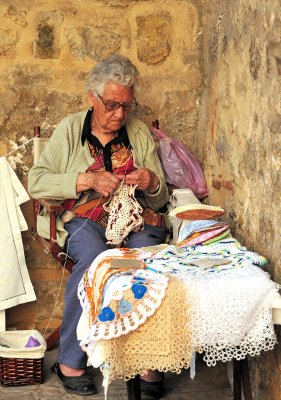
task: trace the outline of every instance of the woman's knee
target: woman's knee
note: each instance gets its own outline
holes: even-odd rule
[[[76,258],[75,260],[76,262],[73,268],[73,271],[77,270],[77,269],[86,271],[87,267],[88,269],[92,263],[97,256],[102,252],[106,250],[107,250],[107,246],[101,245],[93,244],[90,248],[86,246],[81,247],[80,251],[76,251]]]
[[[127,247],[134,248],[142,247],[161,244],[166,242],[166,237],[167,233],[165,229],[149,225],[145,225],[144,230],[139,232],[131,232],[128,237]]]
[[[78,231],[73,233],[73,226],[69,230],[69,237],[67,241],[66,247],[66,251],[69,256],[73,258],[75,263],[83,266],[87,265],[93,261],[98,254],[107,249],[106,241],[104,233],[101,226],[89,220],[85,222],[79,227],[82,228]],[[78,226],[82,221],[78,221],[79,224],[74,220],[75,223],[74,226]]]

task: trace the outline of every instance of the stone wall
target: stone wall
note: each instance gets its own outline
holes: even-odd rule
[[[210,190],[209,203],[223,206],[233,234],[247,247],[268,257],[269,261],[268,271],[277,282],[281,282],[281,264],[280,260],[281,230],[279,222],[281,182],[280,177],[281,75],[281,39],[280,0],[234,0],[230,2],[219,0],[178,1],[86,0],[82,2],[51,0],[36,2],[36,8],[29,0],[13,1],[1,0],[0,8],[0,154],[4,155],[15,146],[32,137],[33,125],[41,125],[44,135],[50,135],[57,122],[66,115],[88,107],[85,86],[89,69],[102,57],[115,51],[130,57],[139,70],[140,76],[136,97],[140,105],[139,117],[150,125],[153,118],[159,118],[162,128],[185,142],[201,161]],[[65,280],[61,269],[26,232],[23,236],[29,272],[37,294],[37,301],[16,307],[7,312],[7,321],[9,328],[26,329],[34,327],[43,332],[46,327],[53,328],[59,323],[62,312],[63,289],[58,293],[60,282]],[[280,400],[281,345],[275,350],[251,361],[254,394],[256,399]],[[31,145],[8,158],[25,185],[28,170],[32,164]],[[31,204],[25,204],[23,210],[32,227]]]
[[[280,207],[281,189],[281,71],[281,26],[280,1],[234,0],[230,2],[213,0],[206,2],[202,11],[203,19],[202,51],[205,87],[202,94],[197,133],[201,148],[199,158],[204,161],[205,173],[210,190],[209,203],[224,206],[227,211],[227,219],[231,225],[233,234],[247,247],[266,256],[269,261],[268,270],[275,281],[281,284],[281,260],[280,256],[281,240]],[[280,343],[274,350],[251,360],[251,369],[253,389],[256,399],[281,400],[281,348]],[[280,342],[280,329],[275,328]]]

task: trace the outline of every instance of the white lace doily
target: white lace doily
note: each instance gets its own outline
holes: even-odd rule
[[[104,271],[110,270],[110,260],[116,259],[120,260],[127,258],[130,262],[135,259],[141,261],[145,258],[150,257],[152,253],[139,249],[123,249],[111,249],[103,252],[96,258],[79,284],[78,291],[78,295],[84,314],[90,318],[93,304],[99,304],[97,316],[89,328],[80,344],[83,349],[89,351],[88,347],[94,347],[97,341],[101,339],[109,339],[118,337],[136,329],[146,321],[160,306],[162,301],[165,296],[169,278],[149,270],[143,269],[137,269],[117,270],[106,282],[103,289],[103,295],[100,304],[96,302],[97,281],[99,281],[99,276],[96,272],[101,271],[103,277]]]
[[[114,276],[109,283],[106,291],[106,295],[102,304],[100,313],[95,323],[91,326],[89,331],[81,342],[81,346],[85,347],[91,342],[95,342],[101,339],[109,339],[125,335],[129,332],[135,330],[146,321],[148,317],[152,316],[156,310],[160,307],[163,298],[164,298],[168,284],[168,277],[158,275],[152,272],[140,269],[127,274],[123,273],[116,277]]]

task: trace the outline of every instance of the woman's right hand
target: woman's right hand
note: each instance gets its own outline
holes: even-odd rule
[[[99,172],[91,172],[83,173],[79,174],[77,179],[76,188],[77,193],[79,193],[90,189],[94,189],[97,192],[106,197],[110,195],[118,186],[122,178],[115,175],[110,172],[106,171]]]

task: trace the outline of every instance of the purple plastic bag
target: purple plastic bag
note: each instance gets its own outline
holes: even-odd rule
[[[208,190],[202,170],[199,163],[193,154],[178,140],[170,137],[164,132],[153,127],[150,129],[158,144],[157,149],[163,168],[167,182],[180,188],[190,188],[198,198],[205,198],[208,194]]]
[[[41,344],[37,339],[32,336],[30,336],[25,346],[26,348],[33,347],[37,347],[41,345]]]

